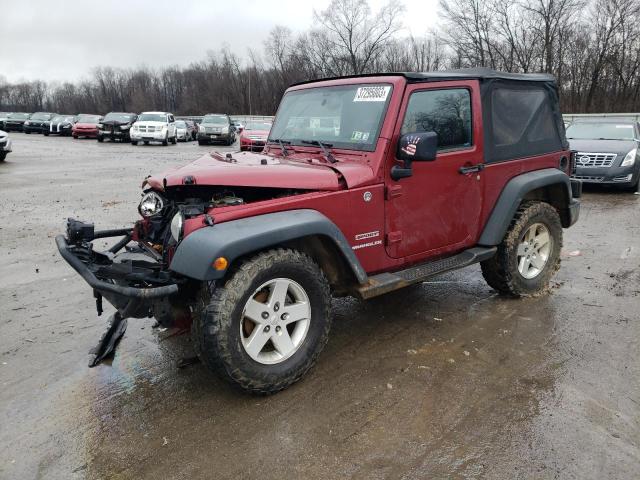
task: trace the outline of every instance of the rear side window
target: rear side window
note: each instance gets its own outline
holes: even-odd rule
[[[461,88],[455,89],[432,90],[415,92],[411,95],[401,129],[401,134],[434,131],[438,136],[438,150],[445,150],[470,147],[472,143],[471,99],[469,90]]]
[[[492,140],[485,147],[492,151],[490,161],[499,161],[532,156],[555,151],[562,149],[561,140],[559,136],[551,100],[546,90],[539,87],[512,87],[504,85],[493,88],[491,92],[491,108],[484,113],[490,113],[490,124]]]

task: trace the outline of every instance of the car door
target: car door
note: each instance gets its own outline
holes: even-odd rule
[[[482,123],[479,85],[477,81],[440,82],[436,84],[420,83],[408,85],[405,94],[394,133],[394,148],[390,149],[386,166],[387,186],[385,207],[386,239],[386,251],[392,258],[410,257],[414,256],[416,260],[464,249],[474,244],[478,236],[482,203],[483,182]],[[412,166],[412,176],[395,181],[391,177],[390,172],[392,165],[403,165],[396,155],[396,146],[400,135],[433,130],[438,136],[438,152],[434,161],[413,161]]]

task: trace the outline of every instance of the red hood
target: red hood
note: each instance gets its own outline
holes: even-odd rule
[[[97,125],[99,124],[93,123],[89,123],[79,122],[73,125],[80,128],[97,128]]]
[[[300,152],[290,155],[298,160],[272,156],[263,153],[237,152],[232,153],[234,162],[227,159],[223,153],[214,152],[205,155],[190,164],[169,170],[160,175],[156,175],[147,179],[148,184],[154,188],[161,189],[165,180],[167,186],[182,185],[184,177],[191,176],[197,185],[246,186],[317,190],[338,190],[343,188],[339,178],[342,177],[350,189],[370,182],[374,176],[372,169],[363,163],[352,161],[340,161],[334,164],[325,163],[319,155]],[[308,159],[313,159],[313,163],[307,163]],[[340,159],[340,155],[335,155]]]

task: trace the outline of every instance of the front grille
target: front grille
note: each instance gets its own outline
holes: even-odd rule
[[[617,155],[612,153],[600,153],[578,152],[576,156],[576,166],[580,168],[588,168],[607,167],[611,167]]]
[[[591,182],[601,182],[604,180],[604,176],[598,176],[578,175],[572,175],[571,178],[584,181]]]
[[[208,133],[219,133],[221,132],[221,128],[219,127],[205,127],[205,132]]]

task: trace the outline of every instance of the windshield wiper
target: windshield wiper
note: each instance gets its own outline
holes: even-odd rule
[[[310,145],[319,146],[322,150],[326,159],[332,163],[336,163],[337,161],[331,152],[326,147],[332,148],[333,144],[321,142],[316,140],[301,140],[301,143]]]
[[[269,142],[274,142],[278,144],[280,146],[283,156],[288,156],[288,151],[284,145],[287,144],[291,144],[291,142],[286,140],[278,139],[268,139]]]

